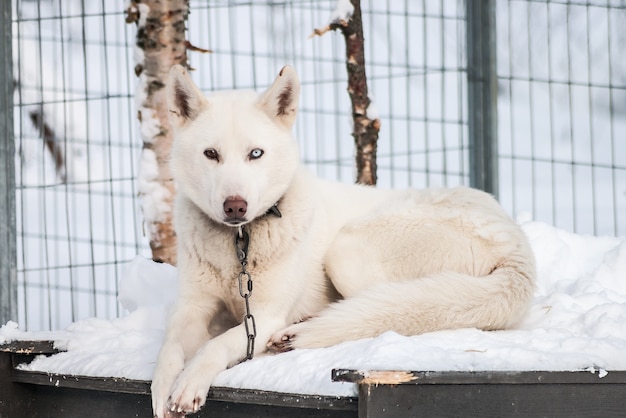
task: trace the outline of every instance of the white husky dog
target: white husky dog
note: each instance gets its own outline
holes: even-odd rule
[[[325,347],[345,341],[377,336],[389,329],[408,336],[437,330],[470,327],[491,330],[510,328],[523,317],[533,294],[535,271],[533,255],[523,232],[487,193],[467,188],[386,191],[364,186],[334,183],[315,178],[302,167],[291,129],[296,117],[300,86],[295,70],[284,66],[271,87],[262,94],[240,91],[221,92],[205,97],[180,65],[171,69],[167,91],[169,111],[175,135],[171,164],[177,187],[175,226],[178,236],[180,290],[158,358],[152,386],[154,416],[179,416],[195,412],[203,405],[215,375],[253,354],[297,348]]]

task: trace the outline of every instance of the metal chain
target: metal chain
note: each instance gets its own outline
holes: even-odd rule
[[[253,283],[251,275],[247,270],[247,260],[249,241],[249,234],[239,225],[238,233],[235,237],[235,244],[237,256],[241,266],[241,271],[238,276],[239,293],[245,302],[245,313],[243,321],[245,327],[247,338],[247,343],[246,360],[252,359],[254,352],[254,344],[257,333],[256,328],[255,319],[251,312],[250,308],[249,299],[252,293],[253,287]]]

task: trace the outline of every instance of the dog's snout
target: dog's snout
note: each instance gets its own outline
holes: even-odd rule
[[[225,201],[223,205],[224,213],[228,219],[243,219],[247,211],[247,201],[239,196],[229,196]]]

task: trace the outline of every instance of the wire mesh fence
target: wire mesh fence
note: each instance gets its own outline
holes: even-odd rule
[[[500,191],[501,202],[513,212],[529,211],[533,217],[572,231],[583,233],[626,235],[626,62],[622,57],[626,42],[626,3],[622,1],[513,1],[497,2],[498,28],[499,134],[501,186]]]
[[[25,329],[57,329],[86,316],[113,317],[121,313],[115,296],[126,262],[138,254],[150,257],[137,198],[137,168],[141,150],[134,99],[134,26],[125,24],[124,5],[118,2],[73,0],[12,0],[16,167],[18,322]],[[626,67],[619,53],[626,49],[624,1],[587,3],[510,0],[496,3],[500,187],[499,198],[512,216],[526,211],[533,217],[578,233],[626,234]],[[465,2],[389,1],[362,0],[368,86],[382,124],[378,148],[378,187],[452,186],[469,182],[468,100]],[[194,78],[204,91],[237,88],[261,89],[269,85],[283,64],[295,66],[302,82],[301,109],[295,130],[305,163],[322,177],[352,182],[355,170],[342,36],[334,33],[308,38],[314,29],[327,23],[336,0],[241,1],[191,1],[187,36],[192,45],[213,50],[211,54],[188,52]]]
[[[442,185],[467,182],[467,137],[464,113],[466,85],[464,63],[464,5],[459,2],[369,2],[362,2],[366,49],[367,77],[371,97],[383,122],[378,154],[379,184],[384,187],[433,184]],[[194,75],[202,88],[207,90],[227,88],[263,88],[269,85],[282,65],[289,62],[297,69],[303,86],[300,115],[296,130],[305,161],[316,169],[319,175],[349,181],[354,179],[354,148],[351,132],[345,63],[344,41],[338,34],[328,33],[320,37],[310,37],[314,29],[327,23],[336,1],[317,1],[260,2],[191,2],[189,37],[192,44],[213,50],[211,55],[190,55],[191,65],[199,70]]]
[[[123,9],[114,2],[43,1],[14,1],[13,16],[15,96],[16,188],[19,323],[27,329],[43,329],[64,327],[74,320],[90,316],[112,317],[120,313],[116,299],[117,286],[124,264],[144,248],[135,189],[137,151],[141,144],[136,138],[133,92],[132,54],[133,34],[125,25]]]

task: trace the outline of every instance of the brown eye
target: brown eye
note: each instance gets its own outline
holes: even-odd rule
[[[211,160],[219,161],[219,154],[216,150],[212,148],[209,148],[204,151],[204,153],[205,157]]]
[[[258,148],[254,149],[250,152],[249,157],[250,160],[254,160],[260,158],[264,153],[265,152],[261,149]]]

